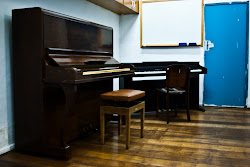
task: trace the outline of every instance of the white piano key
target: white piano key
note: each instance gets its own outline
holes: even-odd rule
[[[132,81],[133,80],[134,81],[138,81],[151,80],[166,80],[166,76],[150,76],[148,77],[133,77]]]
[[[82,72],[82,75],[93,75],[107,73],[122,72],[126,71],[130,71],[130,68],[121,68],[123,69],[118,69],[106,70],[92,71],[90,71]]]
[[[202,69],[192,69],[194,70],[190,70],[190,72],[202,72]]]
[[[145,71],[143,72],[135,72],[135,75],[140,74],[164,74],[167,72],[165,71]]]

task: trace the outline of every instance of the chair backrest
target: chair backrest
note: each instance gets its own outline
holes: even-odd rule
[[[189,85],[189,80],[190,70],[188,66],[186,65],[170,65],[172,66],[168,66],[168,69],[166,73],[166,84],[167,88],[182,88],[187,89]]]

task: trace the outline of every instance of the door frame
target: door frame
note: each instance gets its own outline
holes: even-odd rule
[[[241,2],[226,2],[212,3],[204,4],[204,42],[206,39],[206,31],[205,24],[206,26],[205,18],[206,10],[206,6],[211,6],[228,5],[241,4],[245,4],[247,5],[246,18],[247,18],[246,25],[246,31],[247,29],[246,36],[246,45],[245,66],[245,90],[244,97],[245,101],[244,108],[247,108],[248,101],[249,95],[248,97],[249,80],[249,76],[248,78],[250,68],[249,65],[250,62],[249,61],[249,26],[249,1],[245,1]],[[205,78],[204,76],[204,81],[203,86],[204,84],[203,97],[204,97],[203,101],[203,105],[205,105]],[[204,64],[206,64],[206,52],[204,49]],[[239,107],[237,106],[222,106],[225,107]],[[208,71],[209,73],[209,68]]]

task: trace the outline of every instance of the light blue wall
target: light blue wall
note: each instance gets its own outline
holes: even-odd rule
[[[112,27],[114,30],[114,57],[119,60],[119,15],[113,13],[107,10],[93,4],[85,0],[0,0],[0,154],[5,152],[12,148],[13,148],[14,139],[13,126],[14,125],[13,118],[12,96],[11,63],[12,49],[11,42],[12,44],[11,38],[12,34],[11,27],[11,21],[12,17],[11,15],[12,9],[32,7],[40,7],[58,12],[90,21],[100,24]],[[19,75],[25,75],[21,70]]]

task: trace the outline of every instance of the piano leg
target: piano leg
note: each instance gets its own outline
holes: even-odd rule
[[[75,85],[66,84],[62,84],[61,86],[63,90],[65,95],[65,99],[66,103],[62,121],[61,120],[60,137],[61,151],[63,158],[68,159],[70,158],[71,154],[71,150],[70,146],[66,143],[65,138],[65,137],[66,119],[72,114],[74,110],[77,91],[77,86]]]

